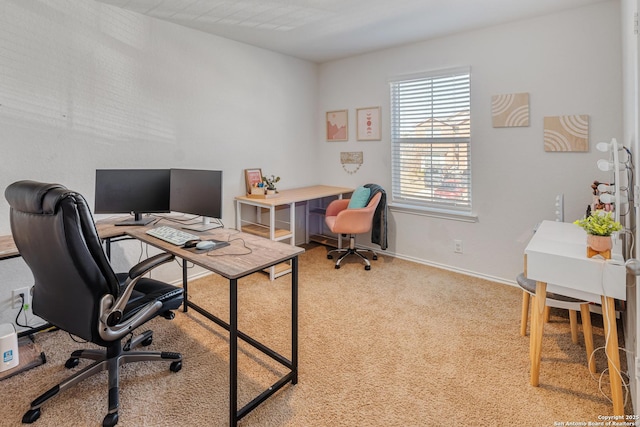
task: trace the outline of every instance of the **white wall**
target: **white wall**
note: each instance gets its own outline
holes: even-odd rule
[[[233,196],[244,193],[244,168],[261,167],[265,174],[275,173],[282,177],[280,188],[317,184],[318,165],[309,154],[316,148],[317,66],[311,63],[192,30],[87,0],[57,2],[43,1],[3,0],[0,4],[0,148],[0,186],[2,190],[14,180],[31,179],[61,183],[83,194],[93,206],[95,168],[187,168],[220,169],[224,171],[224,224],[235,227]],[[0,323],[13,320],[17,311],[8,309],[12,289],[33,284],[21,258],[0,262]],[[137,259],[141,249],[138,243],[128,242],[114,249],[116,261],[122,269]],[[0,196],[0,234],[9,234],[8,205]],[[176,265],[171,276],[180,277]]]
[[[620,5],[616,0],[551,15],[465,33],[323,64],[320,68],[319,112],[341,109],[349,109],[349,142],[325,142],[323,117],[318,117],[318,141],[324,181],[330,184],[355,186],[367,182],[378,182],[390,192],[389,78],[397,75],[462,66],[471,66],[471,89],[473,209],[479,222],[467,223],[391,211],[389,226],[389,252],[402,257],[512,283],[523,267],[523,251],[535,225],[543,219],[554,220],[555,195],[563,193],[565,198],[565,222],[582,217],[590,199],[590,184],[596,179],[604,182],[609,177],[596,169],[596,161],[603,156],[595,150],[595,143],[622,137]],[[586,153],[546,153],[543,148],[543,116],[588,114],[590,118],[590,151]],[[530,95],[530,126],[523,128],[492,128],[490,107],[492,95],[527,91]],[[356,142],[355,108],[382,106],[382,141]],[[339,161],[340,151],[364,151],[364,164],[357,173],[350,175],[344,172]],[[453,254],[453,239],[463,240],[464,254]],[[368,239],[362,238],[359,243],[366,244]]]

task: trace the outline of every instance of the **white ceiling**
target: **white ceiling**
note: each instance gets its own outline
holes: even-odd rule
[[[315,62],[322,62],[436,37],[587,5],[608,0],[98,0],[98,1],[227,38]]]

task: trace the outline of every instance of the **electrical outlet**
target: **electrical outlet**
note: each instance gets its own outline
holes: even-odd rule
[[[22,299],[20,296],[21,293],[24,294],[24,305],[28,307],[29,311],[31,308],[31,295],[29,287],[25,287],[21,288],[15,289],[12,292],[12,308],[19,309],[22,304]]]
[[[462,240],[454,240],[454,252],[457,253],[463,253],[463,249]]]

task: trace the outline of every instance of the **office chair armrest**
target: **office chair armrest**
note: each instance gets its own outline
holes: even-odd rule
[[[127,279],[124,285],[124,290],[115,301],[113,295],[106,295],[101,298],[101,322],[110,327],[116,326],[122,318],[124,310],[129,300],[137,281],[145,274],[154,268],[160,265],[173,260],[174,256],[168,253],[161,253],[139,263],[130,269]]]
[[[132,279],[145,274],[149,271],[164,263],[171,261],[176,257],[172,254],[166,253],[161,253],[145,260],[141,262],[134,266],[129,270],[128,277]]]
[[[340,212],[346,209],[349,203],[350,199],[336,199],[338,200],[334,200],[327,206],[325,216],[335,216]]]

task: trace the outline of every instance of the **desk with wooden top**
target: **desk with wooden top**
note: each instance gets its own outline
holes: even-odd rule
[[[189,306],[230,333],[230,382],[229,386],[230,412],[230,425],[235,426],[239,420],[288,383],[296,384],[298,376],[298,255],[304,252],[303,248],[272,241],[259,236],[228,229],[215,229],[199,234],[202,240],[213,239],[225,241],[241,238],[247,247],[251,248],[251,253],[244,255],[232,255],[238,250],[231,245],[214,250],[216,256],[208,256],[206,251],[200,251],[196,249],[188,249],[168,243],[145,233],[146,227],[128,227],[127,234],[128,235],[211,271],[229,280],[230,290],[230,320],[228,324],[188,299],[187,262],[183,263],[184,312]],[[238,330],[238,310],[237,303],[238,279],[286,261],[290,261],[292,270],[291,281],[291,356],[290,360],[242,332]],[[237,371],[238,337],[289,369],[288,373],[242,408],[238,409],[237,392]],[[225,257],[224,253],[229,253],[230,257]]]
[[[586,234],[581,228],[571,223],[543,221],[525,249],[527,278],[537,281],[534,306],[532,308],[532,317],[530,339],[530,354],[531,364],[530,381],[533,386],[539,386],[542,338],[544,323],[544,314],[547,291],[591,302],[602,303],[604,330],[606,339],[606,347],[614,415],[624,415],[624,402],[620,372],[620,364],[614,299],[626,300],[626,272],[620,251],[613,251],[611,260],[587,257]]]
[[[121,218],[102,220],[96,222],[96,227],[99,237],[106,241],[106,252],[108,257],[110,257],[110,243],[122,238],[126,238],[126,229],[131,227],[116,226],[117,221],[123,219]],[[20,257],[20,254],[11,235],[0,236],[0,260]]]
[[[4,236],[0,236],[0,260],[18,257],[20,256],[20,254],[11,235],[6,235]]]
[[[331,197],[341,198],[346,194],[353,192],[353,188],[322,185],[315,185],[306,187],[281,190],[275,195],[262,197],[250,195],[236,197],[236,228],[245,232],[258,235],[274,241],[289,240],[290,245],[295,245],[296,241],[295,226],[295,208],[297,203],[305,203],[305,243],[310,242],[309,229],[309,216],[310,212],[309,201]],[[289,207],[289,229],[276,227],[276,210],[282,207]],[[256,207],[256,222],[242,220],[242,207],[246,205]],[[290,272],[290,268],[285,265],[277,270],[275,266],[270,269],[270,276],[271,280]],[[265,225],[261,219],[261,209],[267,209],[269,213],[269,221]],[[337,246],[341,248],[341,239],[337,238]],[[322,214],[322,208],[317,208],[315,212]]]
[[[276,392],[290,382],[295,385],[298,380],[298,257],[305,249],[283,243],[275,242],[265,238],[231,229],[215,229],[199,234],[202,240],[211,239],[227,241],[231,239],[242,239],[251,252],[245,255],[236,255],[237,248],[232,245],[215,250],[215,256],[208,256],[206,251],[200,251],[194,248],[188,249],[171,244],[147,234],[146,230],[154,226],[118,226],[114,224],[122,218],[96,221],[99,236],[106,241],[107,253],[112,241],[123,238],[134,238],[209,270],[229,280],[230,290],[230,320],[228,324],[188,299],[187,261],[183,263],[184,312],[190,307],[229,332],[230,340],[229,418],[231,426],[236,426],[238,421]],[[291,262],[291,359],[286,358],[267,346],[238,330],[238,304],[237,295],[238,279],[285,261]],[[241,339],[290,370],[275,383],[240,409],[238,409],[238,363],[238,339]],[[0,236],[0,259],[20,256],[11,236]]]

